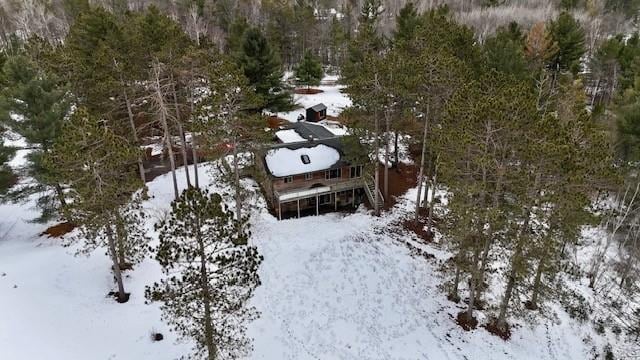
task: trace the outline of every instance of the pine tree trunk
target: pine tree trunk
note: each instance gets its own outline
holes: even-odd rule
[[[181,148],[181,152],[183,161],[183,165],[185,168],[185,173],[186,177],[187,187],[191,187],[190,176],[188,166],[188,162],[186,137],[184,133],[181,121],[181,117],[178,100],[176,88],[173,76],[173,74],[170,75],[171,86],[176,116],[176,122],[179,134],[180,139],[182,144]]]
[[[498,328],[502,331],[506,331],[507,327],[506,319],[506,315],[513,291],[516,282],[517,262],[520,260],[522,248],[522,244],[523,240],[520,239],[515,252],[512,258],[510,266],[509,276],[503,297],[499,309],[499,313],[498,318],[496,324]]]
[[[194,168],[194,179],[195,187],[199,189],[198,159],[197,148],[196,136],[197,134],[192,130],[191,142],[192,156]],[[194,102],[193,91],[190,86],[189,94],[191,95],[189,100],[191,113],[190,114],[193,118],[194,110]]]
[[[541,257],[538,264],[536,271],[533,287],[532,297],[531,298],[529,307],[532,309],[538,309],[538,299],[541,288],[542,279],[542,275],[544,267],[544,257]]]
[[[184,133],[182,124],[178,122],[177,125],[178,130],[182,145],[181,148],[181,152],[183,161],[183,165],[185,169],[187,186],[191,188],[191,181],[190,179],[189,168],[187,150],[187,143],[185,133]]]
[[[66,205],[65,195],[61,185],[59,183],[55,183],[54,186],[57,198],[60,203],[61,207],[65,207],[67,204]]]
[[[108,250],[110,257],[112,261],[112,267],[113,273],[117,283],[118,289],[118,300],[121,304],[127,301],[126,293],[124,288],[122,276],[118,260],[116,247],[115,240],[113,234],[113,230],[110,224],[106,226],[106,232],[108,243]]]
[[[424,170],[426,151],[427,141],[428,123],[429,119],[427,110],[427,114],[425,118],[425,122],[424,127],[422,141],[422,147],[420,165],[418,179],[418,188],[416,201],[415,216],[415,222],[417,226],[419,219],[420,208],[422,197],[422,191],[424,179]]]
[[[450,297],[454,298],[455,299],[459,299],[459,288],[460,276],[461,272],[460,268],[457,264],[456,267],[453,284],[452,283],[452,288],[450,292]]]
[[[394,157],[396,170],[399,171],[399,148],[398,150],[399,138],[398,131],[396,130],[394,134]]]
[[[127,236],[123,218],[117,210],[115,217],[116,221],[115,220],[116,231],[115,235],[116,239],[117,250],[119,267],[121,271],[125,269],[126,263],[126,246]]]
[[[380,187],[379,180],[380,176],[379,171],[379,166],[380,162],[379,155],[379,123],[378,114],[377,110],[374,114],[375,128],[375,137],[374,142],[375,150],[374,183],[375,192],[374,195],[374,211],[376,216],[380,215],[379,201],[380,202],[379,196],[379,192]]]
[[[195,187],[199,189],[199,184],[198,163],[198,158],[197,149],[196,134],[192,132],[191,144],[192,150],[192,154],[194,170],[194,179]]]
[[[436,161],[434,165],[434,172],[431,186],[432,190],[431,189],[432,192],[431,199],[429,203],[429,208],[427,224],[427,233],[432,234],[433,215],[435,200],[435,194],[437,183],[437,175],[438,163],[436,158]]]
[[[385,134],[384,138],[385,146],[385,156],[384,179],[384,197],[388,202],[389,196],[389,164],[390,156],[389,143],[390,121],[390,117],[388,111],[385,111]]]
[[[233,152],[234,180],[235,194],[236,209],[237,225],[237,231],[239,237],[242,232],[242,202],[241,195],[240,180],[238,160],[237,146],[238,146],[237,140],[234,137]]]
[[[172,176],[174,192],[174,197],[176,200],[179,196],[179,192],[177,183],[176,170],[175,157],[172,144],[170,131],[168,123],[168,111],[165,104],[160,83],[160,73],[159,64],[154,64],[155,82],[155,89],[157,100],[156,98],[159,108],[161,125],[164,133],[164,141],[167,148],[169,157]]]
[[[121,73],[119,73],[120,82],[121,84],[126,107],[130,126],[131,127],[132,135],[135,145],[139,147],[139,140],[137,132],[137,128],[135,123],[135,119],[133,114],[131,102],[128,96],[124,80]],[[139,173],[142,183],[145,184],[146,182],[146,175],[142,155],[138,153],[137,160]],[[114,63],[117,69],[118,67],[118,63],[114,60]]]
[[[179,191],[177,183],[176,169],[175,156],[169,131],[165,116],[161,116],[163,120],[162,119],[163,126],[165,133],[165,138],[164,140],[168,150],[170,165],[172,176],[174,192],[174,197],[176,200],[179,196]]]
[[[473,260],[474,265],[472,270],[470,282],[469,287],[469,293],[468,306],[466,312],[466,316],[468,320],[473,319],[473,312],[475,304],[476,296],[476,289],[478,281],[476,279],[478,271],[476,268],[478,264],[479,258],[479,248],[476,246],[474,251]]]
[[[207,360],[216,360],[218,351],[214,339],[213,321],[211,308],[213,299],[210,291],[209,282],[209,278],[207,266],[207,255],[200,228],[196,225],[195,229],[196,233],[196,239],[198,243],[200,262],[200,285],[203,297],[202,300],[204,308],[204,317],[202,320],[204,323],[204,339],[207,350]]]

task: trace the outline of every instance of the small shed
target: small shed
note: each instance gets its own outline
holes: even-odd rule
[[[326,115],[327,107],[323,104],[321,103],[306,109],[306,120],[310,122],[317,122],[326,119]]]

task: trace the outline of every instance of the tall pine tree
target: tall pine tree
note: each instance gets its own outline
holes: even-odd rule
[[[283,82],[283,73],[278,55],[273,49],[259,29],[255,28],[251,28],[245,32],[241,49],[238,55],[237,60],[240,67],[243,71],[251,86],[255,88],[255,91],[259,98],[257,110],[267,109],[271,111],[285,111],[293,109],[293,100],[290,92]]]
[[[156,225],[160,241],[156,257],[167,277],[147,290],[147,296],[150,300],[163,302],[161,307],[165,318],[174,329],[183,337],[195,340],[194,357],[211,360],[225,358],[234,359],[246,356],[250,350],[250,341],[245,334],[247,321],[254,319],[257,315],[255,309],[247,306],[247,302],[260,282],[257,271],[262,259],[255,247],[234,244],[245,243],[249,235],[246,225],[240,234],[236,230],[234,215],[227,207],[219,194],[211,194],[195,188],[186,189],[171,205],[171,212],[167,218]]]
[[[117,300],[122,303],[128,301],[128,295],[125,291],[122,270],[128,262],[138,261],[147,249],[145,233],[142,229],[142,221],[138,215],[140,196],[134,194],[143,186],[136,174],[135,163],[139,149],[130,145],[127,140],[108,128],[105,122],[92,115],[85,108],[78,108],[64,126],[62,134],[57,140],[51,152],[44,160],[47,167],[56,169],[56,179],[68,185],[70,190],[66,195],[70,199],[64,207],[65,217],[80,227],[80,235],[73,240],[81,242],[85,251],[91,251],[96,248],[103,247],[107,249],[107,253],[112,262],[112,270],[118,287]]]
[[[308,50],[305,54],[302,60],[295,69],[295,73],[296,79],[299,84],[304,85],[308,88],[311,86],[315,86],[319,85],[322,78],[323,72],[322,67],[319,61],[314,57],[312,53]]]

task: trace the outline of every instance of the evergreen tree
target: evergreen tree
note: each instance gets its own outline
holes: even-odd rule
[[[67,90],[63,82],[54,75],[34,63],[26,54],[12,56],[5,62],[2,72],[4,76],[4,86],[0,95],[0,108],[3,125],[13,130],[25,139],[28,144],[36,149],[29,154],[29,162],[27,168],[28,175],[34,177],[38,181],[30,185],[20,187],[18,191],[12,192],[9,196],[19,199],[36,193],[41,194],[37,204],[41,210],[41,215],[38,221],[45,221],[57,214],[55,210],[65,203],[61,184],[52,180],[52,173],[42,165],[42,157],[50,152],[54,142],[59,135],[62,122],[69,111],[70,104]]]
[[[555,43],[544,22],[539,22],[534,24],[527,34],[525,41],[525,46],[524,53],[531,69],[537,72],[539,71],[554,58],[558,50],[557,43]]]
[[[585,44],[585,36],[584,31],[580,24],[567,12],[561,12],[556,20],[550,22],[549,27],[549,31],[553,40],[558,45],[558,50],[555,55],[551,60],[549,67],[554,71],[570,71],[575,75],[580,71],[581,67],[580,60],[586,51]]]
[[[290,110],[293,106],[293,100],[291,94],[282,81],[283,73],[279,59],[277,55],[273,50],[267,40],[257,28],[253,28],[246,31],[243,39],[242,50],[238,57],[238,63],[248,80],[250,85],[254,87],[255,91],[259,98],[257,110],[267,109],[271,111],[285,111]]]
[[[382,12],[379,0],[366,0],[361,9],[357,36],[349,43],[346,60],[342,66],[341,73],[344,82],[349,82],[351,77],[358,77],[364,61],[369,57],[378,55],[384,49],[385,45],[383,37],[378,33],[377,28],[379,17]]]
[[[90,9],[89,0],[63,0],[62,4],[64,13],[67,18],[67,23],[71,24],[79,17],[81,13],[89,11]]]
[[[504,73],[510,74],[518,78],[523,78],[529,75],[527,69],[527,65],[524,56],[524,38],[517,23],[512,23],[507,27],[502,27],[498,29],[494,35],[486,40],[484,44],[484,50],[486,55],[488,67]]]
[[[302,60],[295,69],[295,73],[296,79],[299,84],[306,85],[308,89],[311,86],[315,86],[319,85],[323,75],[322,67],[320,63],[313,55],[311,51],[307,51],[304,56]]]
[[[396,19],[396,29],[394,33],[394,42],[403,42],[412,40],[415,37],[417,28],[420,24],[420,19],[417,12],[416,8],[413,2],[408,2],[400,11]]]
[[[243,41],[245,33],[250,27],[245,17],[236,17],[230,25],[226,44],[226,48],[227,52],[233,56],[239,56],[242,52]]]
[[[257,271],[262,259],[255,247],[234,245],[245,242],[249,236],[246,225],[243,232],[237,233],[233,212],[229,211],[219,194],[211,194],[195,188],[186,189],[171,205],[171,212],[166,220],[155,225],[159,233],[160,244],[157,251],[157,258],[167,278],[147,289],[147,298],[154,301],[162,301],[163,316],[182,337],[195,339],[194,357],[211,360],[223,358],[235,359],[246,356],[250,349],[250,341],[245,334],[247,321],[254,319],[257,315],[256,310],[246,305],[254,290],[260,283]],[[247,222],[246,217],[240,221]]]
[[[112,261],[112,270],[118,286],[117,297],[118,302],[125,302],[129,299],[123,284],[122,270],[127,262],[131,263],[140,260],[146,250],[147,238],[143,229],[142,219],[138,216],[141,197],[137,194],[132,197],[142,185],[134,170],[138,149],[130,145],[126,140],[109,129],[104,122],[91,115],[83,108],[78,108],[64,125],[61,136],[57,138],[52,151],[44,160],[47,167],[56,169],[56,178],[69,186],[70,191],[66,194],[70,199],[63,209],[65,217],[80,227],[80,235],[73,240],[82,242],[84,250],[89,252],[98,247],[106,247],[108,255]]]
[[[239,157],[241,152],[255,149],[265,135],[263,128],[264,122],[259,116],[255,116],[249,112],[259,100],[249,85],[247,80],[239,69],[230,61],[225,58],[221,58],[209,69],[208,83],[213,92],[201,104],[201,115],[197,121],[197,128],[201,134],[206,145],[211,149],[218,147],[221,142],[225,143],[232,154],[232,175],[229,180],[234,190],[235,209],[238,229],[239,234],[243,231],[242,226],[244,192],[240,183],[240,161]]]
[[[15,180],[15,176],[12,170],[7,163],[13,156],[14,152],[13,148],[5,146],[4,144],[0,144],[0,195],[4,195],[13,183]],[[0,139],[4,139],[4,129],[0,127]]]
[[[331,22],[330,29],[330,43],[329,64],[335,67],[340,68],[343,64],[347,46],[349,41],[348,34],[342,21],[337,18],[338,17],[333,17]]]

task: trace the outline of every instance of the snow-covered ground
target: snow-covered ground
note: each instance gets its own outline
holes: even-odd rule
[[[313,88],[322,90],[324,92],[312,95],[302,94],[294,94],[294,100],[300,107],[292,111],[276,113],[278,117],[285,119],[291,122],[296,122],[299,115],[306,115],[305,109],[320,103],[327,105],[327,115],[337,117],[343,110],[351,105],[351,101],[349,97],[341,91],[345,88],[340,85],[321,85]]]
[[[546,321],[532,328],[519,326],[508,343],[481,329],[465,333],[451,319],[459,310],[456,304],[448,302],[439,288],[438,261],[413,256],[403,241],[415,241],[408,235],[389,231],[391,223],[410,209],[415,189],[407,194],[393,213],[377,219],[362,209],[353,214],[337,214],[278,221],[266,211],[260,197],[254,199],[252,243],[258,247],[265,259],[260,270],[262,282],[251,302],[261,313],[261,318],[249,324],[249,334],[254,340],[253,359],[585,359],[589,346],[582,341],[589,331],[569,319],[561,317],[557,322]],[[133,295],[127,304],[118,304],[105,295],[114,287],[108,261],[102,249],[87,257],[74,255],[74,248],[63,248],[60,240],[43,238],[38,235],[46,226],[27,222],[35,215],[29,205],[0,205],[0,226],[4,235],[0,243],[0,346],[4,358],[13,360],[32,359],[174,359],[188,352],[189,343],[178,343],[161,319],[158,304],[145,305],[144,288],[161,277],[159,266],[150,257],[126,275],[126,287]],[[167,211],[173,196],[168,173],[149,183],[150,200],[144,204],[150,215],[149,232],[155,239],[151,224]],[[217,181],[216,167],[209,166],[203,181],[215,190],[222,186]],[[152,342],[149,337],[153,330],[165,334],[165,341]],[[184,173],[184,167],[177,174],[182,182]]]
[[[249,359],[345,359],[539,359],[544,360],[593,359],[592,347],[601,350],[606,340],[594,332],[591,326],[572,319],[554,303],[550,305],[557,315],[532,321],[514,320],[512,339],[506,342],[480,328],[470,332],[463,331],[453,320],[461,306],[447,301],[442,289],[441,264],[450,256],[444,248],[423,243],[394,225],[414,208],[417,189],[410,189],[392,211],[375,218],[362,207],[352,214],[334,214],[278,221],[266,211],[263,199],[258,194],[246,203],[252,205],[252,242],[264,257],[260,272],[262,282],[251,301],[262,315],[248,326],[248,333],[254,340],[254,350]],[[161,278],[160,266],[150,256],[126,275],[125,284],[132,297],[127,304],[118,304],[106,295],[115,287],[104,248],[88,256],[73,256],[77,248],[61,246],[63,240],[43,238],[39,234],[48,226],[29,222],[38,215],[32,201],[25,204],[0,204],[0,360],[64,359],[157,360],[176,359],[188,353],[191,346],[189,342],[179,342],[162,320],[158,304],[145,304],[144,288]],[[173,196],[170,174],[165,174],[148,183],[150,199],[143,204],[149,216],[148,233],[157,241],[152,224],[165,215]],[[200,181],[214,191],[223,189],[218,166],[201,165]],[[331,112],[341,108],[334,104],[349,105],[347,99],[332,86],[335,104],[321,97]],[[20,168],[29,150],[21,150],[11,165]],[[429,259],[415,254],[407,244],[436,255]],[[161,332],[165,338],[162,342],[151,342],[151,332]],[[178,170],[179,187],[185,188],[183,167]],[[318,95],[299,96],[310,106]],[[243,186],[255,189],[253,182],[244,179]],[[481,322],[486,319],[487,312],[477,312]],[[18,138],[12,144],[23,146]]]

